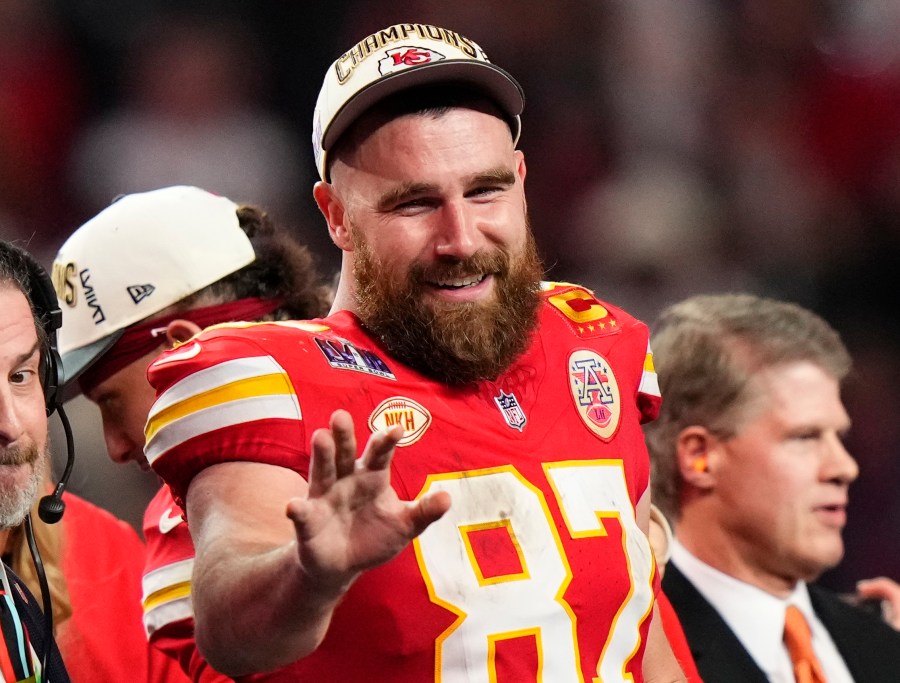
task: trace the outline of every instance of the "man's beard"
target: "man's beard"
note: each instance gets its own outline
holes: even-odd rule
[[[495,380],[527,348],[532,330],[536,325],[542,269],[532,233],[528,228],[526,245],[521,255],[512,258],[503,251],[479,252],[464,260],[445,260],[427,268],[414,264],[402,278],[384,271],[358,230],[353,230],[355,257],[354,273],[357,291],[358,314],[363,324],[383,343],[393,356],[421,373],[450,385],[461,385],[480,380]],[[488,302],[464,302],[442,301],[426,294],[427,282],[458,280],[481,273],[494,276],[494,296]]]
[[[0,449],[0,467],[20,467],[30,465],[31,471],[24,486],[11,486],[7,484],[0,487],[0,529],[12,528],[18,526],[25,518],[36,498],[49,458],[48,451],[40,452],[36,444],[32,443],[25,446],[17,446]],[[6,473],[0,473],[1,477]]]

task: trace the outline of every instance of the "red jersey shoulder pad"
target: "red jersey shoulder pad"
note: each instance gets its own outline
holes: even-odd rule
[[[150,411],[145,429],[145,454],[150,465],[170,486],[177,502],[183,502],[189,482],[199,470],[218,462],[240,459],[250,444],[266,443],[273,458],[277,456],[279,466],[305,443],[300,404],[289,375],[281,361],[300,335],[313,334],[312,330],[285,323],[241,324],[211,328],[155,360],[148,370],[148,378],[158,396]],[[328,329],[318,324],[315,329]]]
[[[546,309],[553,315],[564,322],[576,337],[587,342],[610,336],[626,334],[636,353],[642,356],[643,364],[636,396],[642,423],[655,419],[658,415],[661,399],[649,341],[649,331],[646,325],[619,307],[598,299],[590,289],[572,283],[542,282],[541,289]]]
[[[148,379],[159,395],[162,391],[187,375],[220,362],[224,359],[245,356],[258,356],[266,353],[257,346],[259,342],[284,336],[321,333],[331,329],[326,325],[313,321],[268,321],[264,322],[236,322],[219,324],[208,327],[187,341],[161,354],[148,368]]]
[[[541,282],[541,294],[547,308],[566,323],[576,336],[584,339],[617,334],[635,326],[645,328],[644,324],[619,307],[597,298],[595,294],[588,288],[573,283]]]

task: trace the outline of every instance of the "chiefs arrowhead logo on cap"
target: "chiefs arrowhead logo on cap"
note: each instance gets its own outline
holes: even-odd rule
[[[384,58],[378,61],[378,71],[383,76],[408,67],[439,61],[447,58],[442,53],[424,47],[408,46],[386,49]]]

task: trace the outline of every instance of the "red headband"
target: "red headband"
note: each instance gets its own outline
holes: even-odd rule
[[[188,320],[203,328],[219,323],[252,320],[256,320],[273,311],[283,303],[283,299],[245,298],[238,300],[215,305],[179,311],[162,317],[148,319],[126,328],[121,336],[110,349],[84,371],[78,380],[82,393],[87,394],[107,379],[130,364],[142,358],[165,343],[166,329],[171,322],[178,319]]]

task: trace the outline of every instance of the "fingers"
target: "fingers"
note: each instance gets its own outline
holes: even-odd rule
[[[308,540],[311,535],[309,528],[309,505],[306,499],[299,498],[293,498],[288,501],[286,509],[286,516],[294,522],[298,539],[302,541]]]
[[[346,411],[338,410],[332,414],[329,429],[321,428],[314,431],[311,440],[311,458],[309,474],[309,496],[314,497],[321,496],[332,487],[338,479],[352,473],[356,456],[356,443],[352,418]]]
[[[876,578],[860,581],[857,585],[857,594],[864,598],[882,600],[882,617],[896,629],[900,629],[900,584],[886,577],[876,577]]]
[[[886,599],[896,600],[900,599],[900,586],[894,581],[885,577],[877,577],[872,579],[864,580],[858,582],[857,587],[858,592],[867,597],[876,597]]]
[[[335,464],[337,478],[341,478],[353,472],[355,462],[357,454],[357,448],[353,420],[349,413],[344,410],[337,410],[331,415],[330,426],[336,447]]]
[[[335,462],[336,443],[330,430],[322,428],[314,431],[311,441],[311,459],[309,473],[309,497],[316,497],[321,496],[333,486],[337,478]]]
[[[377,432],[370,437],[361,458],[357,459],[357,444],[352,416],[346,411],[338,410],[332,414],[329,427],[315,430],[311,440],[311,458],[309,476],[309,496],[319,497],[329,490],[338,479],[351,475],[356,467],[363,468],[374,471],[385,470],[389,466],[394,450],[404,433],[402,426],[395,426],[388,430]]]
[[[395,447],[405,434],[402,426],[396,425],[387,430],[375,432],[369,440],[360,462],[360,466],[372,470],[384,470],[389,466]]]
[[[449,493],[441,491],[428,494],[417,501],[409,502],[410,518],[414,532],[413,536],[418,536],[431,524],[439,519],[449,510],[451,502]]]

